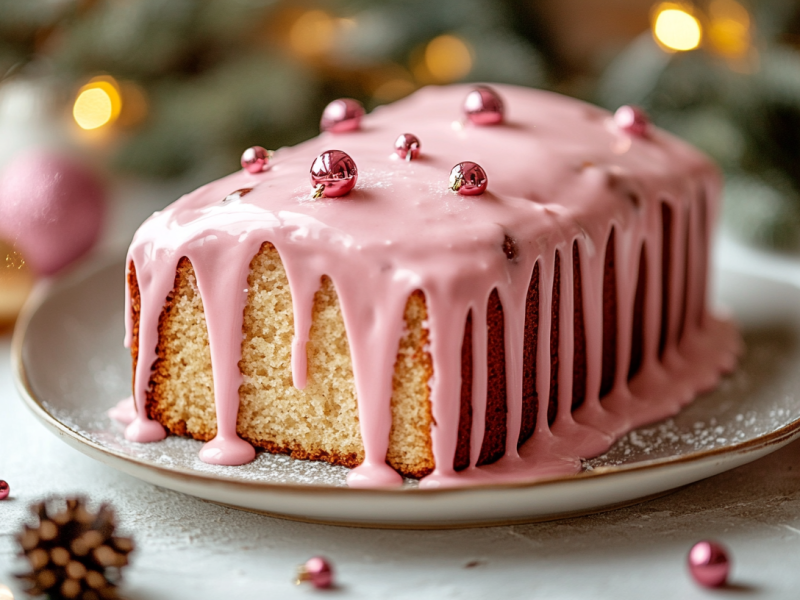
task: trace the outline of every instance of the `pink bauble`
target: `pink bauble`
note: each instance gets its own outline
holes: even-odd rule
[[[344,98],[335,100],[328,104],[324,110],[320,124],[321,131],[327,131],[339,133],[357,130],[360,126],[361,119],[365,112],[361,103],[354,99]]]
[[[351,191],[357,182],[358,174],[356,164],[349,155],[339,150],[331,150],[323,153],[317,157],[313,163],[310,171],[312,184],[315,188],[315,197],[341,197]]]
[[[504,118],[504,106],[501,98],[493,89],[487,86],[479,86],[470,92],[465,99],[463,109],[469,121],[477,125],[493,125],[501,123]]]
[[[242,166],[248,173],[255,174],[262,172],[266,170],[269,162],[270,154],[265,148],[258,146],[252,146],[254,147],[247,148],[242,155],[240,161]]]
[[[687,560],[692,577],[700,584],[706,587],[719,587],[725,584],[730,570],[730,561],[724,547],[716,542],[706,540],[696,543],[690,551]]]
[[[9,496],[10,492],[10,487],[8,483],[4,480],[0,480],[0,500],[5,500]]]
[[[316,589],[325,589],[330,588],[333,584],[333,570],[329,562],[324,557],[316,556],[308,560],[301,570],[305,573],[304,579],[309,580]]]
[[[418,158],[420,151],[420,141],[415,135],[408,133],[404,133],[398,137],[395,143],[395,150],[397,155],[402,159],[410,160]]]
[[[614,113],[614,122],[621,130],[632,135],[642,137],[647,135],[649,127],[649,119],[647,115],[641,108],[630,105],[623,105]]]
[[[451,190],[460,194],[469,196],[482,194],[486,190],[488,183],[488,178],[483,168],[476,163],[467,161],[458,164],[454,166],[450,173],[449,186]]]
[[[8,164],[0,175],[0,236],[19,250],[36,273],[43,275],[53,274],[88,252],[99,237],[106,210],[106,194],[103,184],[86,165],[62,154],[48,150],[33,150],[18,156]]]

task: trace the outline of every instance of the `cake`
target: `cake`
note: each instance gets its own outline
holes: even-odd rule
[[[675,413],[735,367],[741,341],[731,321],[713,315],[706,303],[710,236],[719,206],[721,179],[716,167],[699,151],[649,124],[639,110],[626,106],[615,114],[553,93],[510,86],[457,86],[429,87],[363,117],[353,101],[342,102],[336,111],[343,126],[327,126],[319,137],[269,155],[257,147],[243,157],[245,169],[199,188],[147,220],[135,235],[127,258],[126,341],[133,357],[133,405],[125,435],[134,442],[158,441],[168,432],[205,441],[199,458],[213,464],[238,465],[254,459],[256,449],[351,467],[347,484],[357,487],[399,486],[405,477],[420,478],[422,488],[525,480],[580,471],[581,459],[599,455],[626,431]]]

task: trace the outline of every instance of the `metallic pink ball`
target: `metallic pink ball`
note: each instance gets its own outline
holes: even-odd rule
[[[241,165],[248,173],[255,174],[265,171],[268,165],[270,157],[270,152],[264,148],[259,146],[253,146],[245,150],[241,157]]]
[[[353,189],[357,181],[358,175],[356,164],[348,154],[339,150],[329,150],[318,156],[313,163],[310,171],[312,184],[315,188],[314,198],[318,198],[322,196],[329,197],[337,197],[345,195]]]
[[[730,560],[724,547],[713,541],[704,540],[697,543],[692,547],[688,555],[688,565],[693,578],[700,584],[706,587],[719,587],[725,584],[730,570]]]
[[[9,496],[10,492],[10,487],[8,483],[4,480],[0,480],[0,500],[5,500]]]
[[[493,125],[501,123],[504,117],[504,105],[499,95],[491,88],[487,86],[479,86],[470,92],[465,99],[463,108],[468,119],[473,123],[477,125]]]
[[[650,123],[647,115],[641,108],[630,105],[623,105],[614,113],[614,122],[621,130],[629,134],[641,137],[645,136],[648,132]]]
[[[460,194],[469,196],[482,194],[486,190],[488,182],[487,176],[483,168],[476,163],[467,161],[458,164],[451,170],[449,182],[449,189]]]
[[[311,558],[303,565],[298,569],[298,583],[305,581],[309,581],[316,589],[326,589],[332,587],[334,582],[334,576],[333,569],[329,562],[324,558],[319,556],[316,556]]]
[[[410,160],[418,158],[420,151],[420,141],[415,135],[408,133],[404,133],[398,137],[395,143],[395,150],[397,155],[402,159]]]
[[[360,121],[365,112],[361,103],[354,99],[345,98],[335,100],[328,104],[324,110],[320,124],[321,131],[330,131],[335,133],[339,133],[357,130],[360,126]]]

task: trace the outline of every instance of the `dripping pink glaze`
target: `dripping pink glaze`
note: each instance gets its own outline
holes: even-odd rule
[[[130,396],[122,400],[121,400],[113,407],[108,411],[108,415],[113,419],[127,425],[134,421],[136,417],[136,408],[133,397]]]
[[[145,222],[135,236],[127,258],[135,265],[141,294],[139,356],[134,393],[137,416],[125,434],[135,442],[161,439],[164,428],[147,418],[143,407],[157,342],[157,320],[174,281],[178,261],[185,256],[194,264],[209,332],[219,435],[201,451],[202,460],[235,465],[253,458],[253,450],[236,435],[242,319],[250,261],[265,240],[277,247],[285,266],[292,294],[295,331],[292,365],[295,387],[303,390],[313,297],[324,274],[330,277],[337,290],[350,345],[366,461],[347,477],[351,487],[399,486],[401,477],[385,463],[391,420],[392,377],[407,297],[418,288],[425,293],[434,374],[430,381],[435,471],[420,482],[424,488],[525,480],[580,471],[580,458],[600,454],[630,428],[674,414],[698,392],[715,386],[722,372],[733,369],[741,344],[734,326],[705,312],[707,243],[717,208],[721,180],[715,167],[698,151],[655,127],[647,138],[630,137],[616,129],[607,111],[550,93],[508,86],[495,86],[507,108],[506,122],[495,127],[459,126],[461,106],[470,86],[430,87],[365,117],[360,130],[346,135],[326,134],[275,154],[268,172],[252,175],[243,170],[199,188]],[[485,427],[487,372],[486,304],[496,287],[504,308],[508,427],[505,456],[493,464],[454,472],[460,399],[461,344],[467,313],[473,312],[473,411],[471,465],[479,458]],[[537,359],[538,422],[533,437],[517,451],[521,415],[525,298],[535,262],[540,264],[539,345]],[[600,401],[603,273],[606,240],[615,228],[618,315],[617,367],[613,390]],[[308,170],[317,155],[333,148],[344,150],[356,161],[360,175],[357,187],[344,198],[311,200]],[[587,395],[582,407],[572,413],[572,241],[580,251],[587,358]],[[552,427],[547,424],[550,371],[551,294],[556,250],[561,255],[559,409]],[[638,260],[644,243],[647,262],[644,357],[637,377],[627,382]],[[661,307],[661,201],[673,210],[669,330],[663,360],[658,355]],[[485,168],[491,184],[483,195],[465,198],[447,190],[451,166],[469,159]],[[426,153],[410,163],[387,152],[398,130],[414,131],[425,140]],[[683,337],[679,337],[687,218],[690,248],[687,318]],[[506,233],[518,241],[518,258],[510,262],[501,249]],[[253,192],[223,205],[220,201],[233,191],[252,186]],[[707,197],[704,233],[697,205]],[[127,342],[132,324],[128,297]],[[638,207],[629,197],[628,191],[639,195]]]

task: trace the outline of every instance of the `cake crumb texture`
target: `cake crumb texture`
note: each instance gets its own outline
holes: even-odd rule
[[[239,364],[243,379],[239,390],[240,402],[237,429],[240,436],[259,448],[304,459],[322,460],[349,467],[358,466],[364,458],[352,366],[345,327],[333,282],[327,277],[322,277],[320,288],[315,294],[307,349],[308,367],[306,389],[295,389],[292,378],[291,357],[294,321],[289,283],[279,255],[273,244],[265,243],[250,264],[247,305],[244,310],[242,356]],[[190,260],[183,258],[179,261],[174,285],[160,317],[157,356],[152,372],[147,405],[148,415],[162,423],[171,433],[208,441],[217,433],[210,348],[202,300]],[[427,315],[424,295],[419,290],[409,297],[405,312],[406,331],[400,342],[393,380],[392,425],[386,462],[405,475],[422,478],[434,469],[430,430],[433,423],[428,382],[433,372],[431,356],[427,350],[428,333],[424,326]],[[134,306],[140,301],[135,273],[131,265],[129,278]],[[138,310],[133,315],[138,327]],[[138,347],[138,339],[134,339],[133,348]]]

